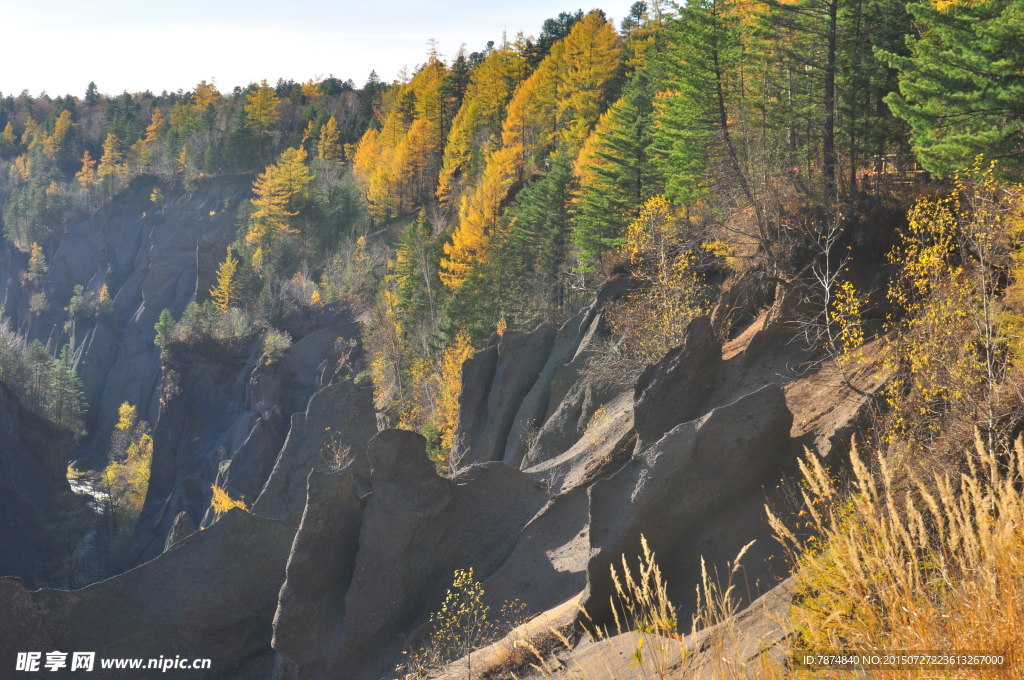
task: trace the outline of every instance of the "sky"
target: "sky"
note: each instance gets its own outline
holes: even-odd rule
[[[565,10],[601,8],[617,25],[634,0],[587,0],[590,4],[573,4],[573,0],[294,0],[167,0],[158,3],[151,0],[0,0],[0,92],[6,95],[28,90],[31,95],[83,95],[89,82],[94,81],[102,93],[190,90],[201,80],[213,80],[222,92],[266,78],[272,84],[280,78],[300,81],[332,75],[362,85],[373,68],[384,81],[392,81],[405,65],[411,70],[424,61],[430,39],[437,40],[439,53],[450,59],[464,43],[468,52],[482,49],[488,40],[499,42],[504,31],[511,39],[519,32],[536,37],[544,20]]]

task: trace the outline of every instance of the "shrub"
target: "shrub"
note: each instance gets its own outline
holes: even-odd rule
[[[187,306],[182,317],[173,327],[168,335],[171,340],[184,343],[192,343],[206,339],[225,340],[247,337],[255,331],[255,327],[250,317],[244,310],[234,307],[222,312],[210,299],[201,303],[193,302]]]
[[[270,364],[276,362],[292,344],[291,336],[286,332],[273,328],[269,328],[264,335],[263,348],[263,358],[266,363]]]
[[[215,485],[211,485],[212,496],[211,499],[211,508],[218,517],[234,508],[238,508],[244,511],[248,511],[248,507],[243,499],[234,499],[222,488]]]
[[[629,259],[633,277],[640,285],[639,289],[628,294],[624,300],[609,305],[606,315],[610,327],[620,337],[623,351],[645,363],[653,363],[681,341],[688,321],[706,312],[707,294],[696,256],[683,246],[684,222],[673,213],[665,198],[659,196],[651,199],[644,205],[638,218],[629,225],[621,255]]]
[[[427,677],[429,672],[465,658],[467,679],[472,679],[472,652],[498,640],[511,630],[525,621],[525,605],[517,601],[505,603],[500,612],[493,617],[489,606],[484,603],[484,590],[481,584],[475,580],[473,568],[455,570],[453,582],[439,609],[430,616],[431,629],[425,645],[417,650],[407,653],[408,661],[397,668],[404,680],[420,680]]]

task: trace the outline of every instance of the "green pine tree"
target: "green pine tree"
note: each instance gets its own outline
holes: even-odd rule
[[[986,2],[952,3],[941,9],[930,3],[911,3],[906,6],[920,28],[920,37],[911,41],[911,56],[902,57],[887,51],[880,51],[880,56],[899,71],[900,92],[890,94],[885,100],[894,113],[911,125],[911,145],[924,168],[938,175],[946,175],[970,165],[978,153],[1001,162],[1001,172],[1019,178],[1024,169],[1024,77],[1024,0],[990,0]]]
[[[662,177],[658,167],[654,162],[653,100],[656,86],[648,72],[644,70],[637,73],[626,88],[622,97],[610,107],[596,129],[590,166],[582,179],[578,190],[572,239],[584,268],[589,268],[599,260],[602,253],[619,245],[624,230],[647,198],[661,191]]]

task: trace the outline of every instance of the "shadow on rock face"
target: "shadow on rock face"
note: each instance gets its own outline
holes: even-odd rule
[[[640,537],[645,535],[669,584],[669,596],[677,606],[692,602],[692,588],[699,580],[701,555],[712,565],[725,565],[752,536],[764,536],[765,522],[758,510],[765,500],[765,488],[777,480],[779,465],[795,453],[790,437],[791,418],[781,386],[768,385],[698,419],[678,425],[641,450],[618,472],[590,487],[590,535],[594,553],[588,566],[589,595],[587,599],[588,612],[598,621],[608,620],[610,598],[614,592],[609,570],[613,563],[618,569],[623,555],[633,563],[640,552]]]

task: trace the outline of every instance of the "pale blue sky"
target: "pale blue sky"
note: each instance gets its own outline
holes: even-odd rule
[[[469,51],[480,50],[487,40],[500,41],[503,30],[512,38],[518,32],[536,36],[544,19],[557,15],[560,11],[601,7],[617,25],[634,0],[589,0],[584,4],[570,0],[504,0],[500,2],[473,2],[469,0],[334,0],[166,0],[158,3],[147,0],[0,0],[0,93],[16,94],[27,88],[34,96],[43,91],[55,96],[69,92],[80,96],[91,79],[102,92],[191,89],[200,79],[213,79],[223,91],[264,78],[272,83],[281,77],[299,81],[330,75],[363,83],[372,68],[385,80],[392,80],[404,65],[411,68],[424,60],[429,38],[437,39],[440,53],[450,58],[463,43]]]

